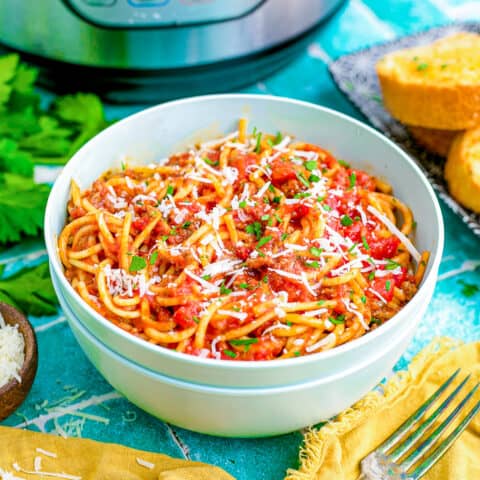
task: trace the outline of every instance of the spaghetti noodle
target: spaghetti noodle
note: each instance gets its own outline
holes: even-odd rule
[[[234,360],[265,360],[294,357],[326,350],[359,337],[388,320],[406,304],[416,292],[428,259],[428,252],[419,253],[407,237],[415,227],[410,209],[391,194],[390,186],[332,156],[329,152],[315,145],[293,141],[289,136],[263,134],[255,129],[248,135],[246,121],[241,119],[238,131],[148,166],[122,166],[121,171],[108,171],[83,193],[73,181],[66,225],[59,238],[59,250],[67,278],[86,303],[119,327],[154,344],[201,357]]]

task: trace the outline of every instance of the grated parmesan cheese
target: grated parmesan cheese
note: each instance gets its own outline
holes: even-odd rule
[[[149,469],[153,469],[155,466],[156,465],[152,463],[143,459],[137,457],[136,460],[137,463],[142,466]]]
[[[21,384],[21,377],[19,376],[19,372],[24,362],[25,356],[24,354],[25,344],[23,335],[18,331],[18,325],[13,326],[6,324],[0,312],[0,388],[14,378]]]

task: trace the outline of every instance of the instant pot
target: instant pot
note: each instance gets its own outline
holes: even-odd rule
[[[28,1],[0,0],[0,42],[6,49],[21,52],[26,59],[41,67],[41,84],[60,92],[94,90],[108,100],[118,102],[150,102],[203,93],[227,91],[251,83],[282,67],[302,49],[319,23],[333,13],[344,0],[32,0]]]

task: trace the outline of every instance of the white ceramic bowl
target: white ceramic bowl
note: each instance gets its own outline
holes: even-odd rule
[[[45,222],[45,237],[53,275],[57,282],[57,292],[63,296],[77,319],[107,347],[123,357],[162,375],[193,383],[224,387],[254,387],[281,386],[317,380],[351,371],[352,365],[372,364],[383,349],[391,347],[390,355],[386,352],[385,364],[379,369],[369,368],[371,385],[375,384],[400,356],[403,349],[395,349],[396,340],[412,330],[421,319],[421,313],[430,300],[435,283],[443,245],[443,223],[438,203],[431,187],[415,163],[399,148],[376,131],[353,119],[334,111],[308,103],[277,97],[250,95],[215,95],[170,102],[141,112],[113,125],[90,141],[71,159],[54,185],[47,206]],[[329,351],[288,360],[247,362],[202,359],[155,346],[128,334],[105,319],[84,303],[65,278],[56,245],[57,237],[64,226],[71,179],[75,179],[81,188],[86,188],[105,170],[119,165],[124,154],[142,164],[153,162],[185,147],[194,141],[203,140],[235,130],[240,116],[248,116],[251,124],[263,131],[288,133],[308,142],[317,143],[358,168],[387,179],[392,184],[395,194],[410,206],[418,223],[416,242],[419,250],[430,250],[431,256],[421,287],[412,300],[393,318],[377,329],[360,338]],[[357,391],[348,398],[350,404],[359,398]],[[151,388],[146,379],[145,388]],[[125,380],[124,391],[128,388]]]
[[[70,308],[61,293],[59,299],[68,322],[77,340],[88,358],[109,383],[133,403],[153,415],[172,424],[202,433],[232,437],[257,437],[284,434],[328,419],[351,405],[374,387],[379,379],[387,375],[398,357],[404,351],[415,331],[414,322],[398,336],[376,349],[373,355],[362,359],[340,372],[321,376],[317,379],[291,385],[254,388],[217,387],[188,382],[163,375],[141,366],[110,349],[93,335],[79,320]],[[421,316],[427,307],[426,303],[421,306]],[[53,282],[58,289],[58,278]]]

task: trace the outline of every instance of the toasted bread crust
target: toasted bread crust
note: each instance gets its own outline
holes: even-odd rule
[[[384,105],[394,118],[404,123],[415,126],[420,126],[434,129],[461,130],[471,128],[480,122],[480,85],[462,85],[452,86],[411,84],[391,77],[380,72],[378,74],[383,97]]]
[[[406,126],[411,135],[417,143],[431,153],[433,153],[442,157],[447,157],[451,146],[455,137],[464,131],[450,130],[442,130],[432,129],[415,126]]]
[[[472,128],[480,122],[480,35],[462,32],[437,41],[429,45],[393,52],[387,55],[378,62],[376,67],[385,106],[395,118],[406,124],[434,129],[461,130]]]
[[[444,175],[448,185],[450,193],[459,203],[475,212],[480,213],[480,125],[459,135],[455,138],[452,144],[445,167]]]

